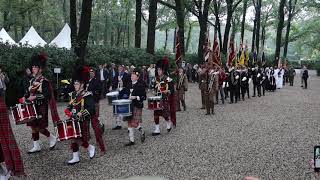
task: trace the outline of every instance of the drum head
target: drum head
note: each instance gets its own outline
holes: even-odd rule
[[[153,100],[161,100],[161,96],[151,96],[153,97],[149,97],[148,99]]]
[[[106,94],[106,96],[115,97],[113,96],[118,96],[119,94],[119,92],[117,91],[112,91],[114,92],[110,92]]]
[[[114,105],[118,105],[131,104],[132,102],[132,100],[126,99],[121,99],[119,100],[113,100],[112,103]]]

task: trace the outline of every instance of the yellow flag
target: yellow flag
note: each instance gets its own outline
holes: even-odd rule
[[[245,63],[245,55],[243,50],[242,50],[239,62],[240,65],[244,65]]]

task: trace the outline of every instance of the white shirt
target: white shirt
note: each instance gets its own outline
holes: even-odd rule
[[[103,81],[105,80],[104,75],[103,71],[104,73],[103,69],[100,69],[100,80]]]
[[[155,68],[148,68],[149,76],[150,77],[155,77]]]

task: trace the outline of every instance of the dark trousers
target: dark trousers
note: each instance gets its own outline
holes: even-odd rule
[[[216,93],[216,104],[218,104],[219,100],[219,92],[220,94],[222,103],[224,104],[225,97],[224,93],[224,91],[225,93],[224,88],[220,87]]]
[[[256,93],[257,85],[254,81],[253,86],[253,96],[256,96]]]
[[[308,89],[307,88],[307,78],[303,78],[304,84],[304,88]]]
[[[235,102],[240,101],[240,85],[237,85],[235,91]]]
[[[230,103],[234,103],[234,98],[236,100],[235,96],[236,94],[235,90],[236,92],[236,88],[235,87],[231,87],[229,88],[230,94]]]
[[[261,84],[258,84],[257,87],[258,96],[261,97],[261,86],[262,88]]]
[[[244,100],[245,94],[247,93],[248,98],[250,98],[249,89],[249,85],[245,85],[247,86],[242,86],[241,89],[242,100]]]
[[[100,81],[101,85],[101,98],[105,98],[106,96],[107,91],[106,88],[106,80],[102,81]]]
[[[289,77],[289,80],[290,86],[293,86],[294,81],[294,77]]]

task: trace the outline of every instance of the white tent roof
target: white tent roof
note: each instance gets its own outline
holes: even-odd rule
[[[31,27],[24,37],[21,39],[19,43],[22,43],[22,45],[28,45],[33,47],[37,46],[41,46],[42,47],[46,45],[47,44],[39,35],[36,31],[32,25]]]
[[[65,48],[70,49],[71,47],[71,30],[68,24],[66,23],[65,25],[59,34],[53,39],[49,45],[56,46],[60,48]]]
[[[12,45],[16,44],[16,43],[10,36],[3,27],[0,32],[0,42],[4,43],[8,43],[7,42]]]

